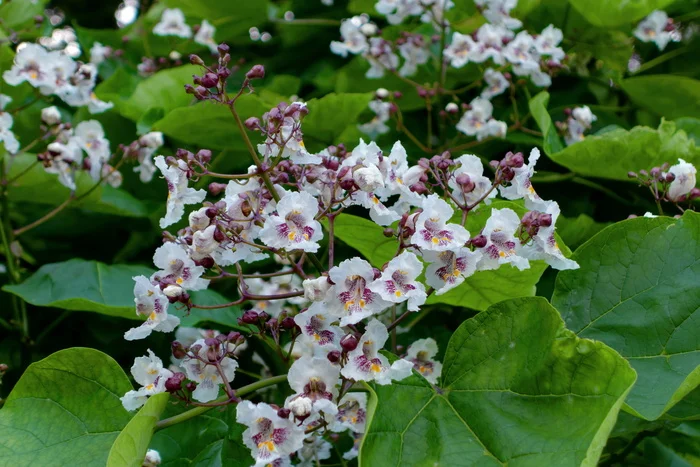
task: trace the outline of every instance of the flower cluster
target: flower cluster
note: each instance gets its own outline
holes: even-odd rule
[[[568,116],[566,122],[557,122],[556,125],[560,132],[564,134],[564,138],[567,146],[569,146],[583,140],[585,138],[584,133],[591,128],[593,122],[597,121],[597,117],[593,114],[588,106],[583,106],[572,109],[565,109],[565,112]]]
[[[12,68],[3,73],[3,78],[9,85],[16,86],[25,82],[36,88],[45,96],[55,95],[71,106],[76,107],[86,106],[91,113],[100,113],[112,108],[113,104],[104,102],[98,99],[94,92],[97,76],[97,68],[94,64],[78,62],[61,51],[49,51],[40,45],[31,43],[23,43],[18,46]]]
[[[634,36],[642,42],[652,42],[657,46],[659,50],[664,50],[667,45],[671,42],[679,42],[681,39],[681,35],[673,21],[664,11],[656,10],[651,13],[638,24],[634,32]]]
[[[678,159],[678,164],[671,166],[667,163],[659,167],[654,167],[650,170],[640,170],[638,173],[634,172],[629,172],[628,176],[638,181],[640,185],[648,187],[658,206],[661,214],[664,212],[661,209],[661,201],[669,202],[675,205],[682,212],[685,210],[679,204],[691,203],[700,197],[700,189],[696,188],[697,178],[697,169],[693,164],[689,163],[682,159]]]
[[[366,396],[351,391],[361,381],[387,385],[416,373],[437,385],[442,365],[435,359],[437,344],[431,339],[422,339],[409,346],[404,357],[393,358],[381,352],[400,319],[389,323],[387,311],[419,312],[431,294],[445,294],[479,271],[508,267],[528,269],[532,260],[543,260],[559,270],[579,267],[559,250],[555,233],[559,205],[540,198],[530,183],[540,151],[533,149],[527,162],[520,152],[491,163],[493,178],[486,177],[481,159],[469,153],[453,159],[448,152],[411,163],[400,140],[386,153],[375,143],[362,141],[351,150],[340,144],[312,153],[305,147],[302,126],[308,108],[302,102],[280,103],[261,117],[238,122],[246,139],[250,130],[260,134],[260,145],[249,144],[254,164],[243,174],[228,175],[210,172],[211,151],[178,150],[174,157],[156,156],[155,164],[169,185],[166,212],[160,223],[162,229],[181,222],[187,205],[197,205],[177,233],[164,232],[164,244],[157,249],[152,262],[159,270],[150,276],[135,277],[136,312],[146,320],[125,334],[126,340],[143,339],[154,331],[169,332],[179,326],[181,309],[195,314],[197,309],[245,305],[238,324],[248,332],[224,334],[198,330],[179,331],[172,348],[176,366],[155,372],[162,378],[136,379],[144,388],[125,399],[133,409],[150,393],[165,390],[189,404],[238,404],[237,420],[248,427],[242,436],[258,465],[288,462],[291,453],[302,459],[321,459],[330,455],[325,433],[350,431],[357,444],[345,457],[355,457],[366,419]],[[276,347],[283,361],[292,363],[286,376],[293,393],[280,405],[240,401],[231,387],[238,365],[237,358],[246,338],[260,338]],[[336,264],[334,256],[334,222],[349,207],[365,209],[370,219],[397,243],[396,255],[378,268],[363,258],[353,256]],[[240,298],[222,306],[200,305],[190,294],[223,279],[235,279]],[[510,208],[492,209],[484,227],[472,233],[466,227],[469,213],[491,203],[499,192],[506,200],[524,200],[524,216]],[[235,108],[236,99],[226,95],[226,77],[217,75],[208,91],[202,97]],[[283,267],[271,273],[245,273],[244,265],[272,258]],[[190,182],[206,176],[228,180],[209,184],[209,194],[220,199],[206,202],[207,192],[190,186]],[[258,64],[248,72],[240,90],[251,89],[251,81],[265,74]],[[328,245],[327,268],[315,255]],[[219,64],[227,54],[221,45]],[[222,387],[227,396],[217,400]],[[208,79],[206,73],[194,81]]]

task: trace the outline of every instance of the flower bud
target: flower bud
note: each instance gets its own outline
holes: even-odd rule
[[[195,54],[191,54],[189,57],[189,60],[191,64],[195,65],[204,66],[205,64],[201,57]]]
[[[220,243],[226,240],[227,238],[226,234],[220,229],[218,227],[214,232],[214,236],[213,236],[215,241]]]
[[[182,383],[186,378],[184,373],[177,372],[167,379],[165,383],[165,388],[167,392],[172,393],[179,391],[182,387]]]
[[[245,124],[246,128],[252,131],[260,128],[260,120],[256,117],[251,117],[245,120]]]
[[[370,167],[363,167],[354,171],[353,174],[353,179],[358,187],[363,191],[371,193],[384,186],[384,180],[379,168],[372,164]]]
[[[212,155],[212,154],[211,150],[205,149],[200,149],[195,155],[195,159],[199,161],[199,162],[203,164],[207,164],[211,161]]]
[[[295,418],[304,419],[310,415],[312,408],[312,400],[307,397],[298,397],[292,400],[288,403],[288,407]]]
[[[388,227],[383,230],[383,235],[388,238],[389,238],[393,237],[396,233],[392,228]]]
[[[193,392],[197,387],[197,383],[190,381],[185,386],[188,391]]]
[[[665,177],[665,181],[668,183],[670,183],[674,181],[675,179],[675,175],[672,173],[667,173]]]
[[[487,242],[487,238],[483,235],[478,235],[470,240],[471,245],[472,245],[477,248],[482,248],[486,246]]]
[[[219,78],[216,74],[209,72],[208,71],[201,79],[201,85],[207,88],[216,88],[219,82]]]
[[[700,188],[692,188],[688,195],[688,197],[690,200],[694,200],[695,199],[700,198]]]
[[[340,351],[336,350],[333,350],[327,354],[327,359],[332,363],[337,363],[341,360],[341,355]]]
[[[519,152],[514,154],[510,152],[505,155],[504,161],[506,166],[512,168],[521,168],[524,164],[524,159],[523,154]]]
[[[459,108],[457,104],[453,102],[451,102],[447,104],[445,108],[445,111],[451,114],[455,114],[459,112]]]
[[[475,188],[475,183],[471,179],[468,174],[464,173],[456,176],[456,181],[460,186],[464,193],[471,193]]]
[[[627,173],[628,178],[629,178],[633,179],[638,177],[637,173],[631,171]]]
[[[218,53],[222,56],[228,53],[230,49],[228,45],[224,43],[222,43],[218,45],[217,48]]]
[[[278,416],[283,419],[288,419],[291,412],[288,408],[280,408],[277,413]]]
[[[389,97],[389,92],[387,89],[383,88],[380,88],[375,91],[375,94],[378,99],[385,99]]]
[[[352,334],[348,334],[341,338],[340,344],[342,348],[345,352],[350,352],[356,349],[359,342],[357,338]]]
[[[42,109],[41,114],[41,120],[46,124],[50,126],[55,125],[61,122],[61,114],[56,106],[53,106]]]
[[[163,289],[163,293],[170,299],[179,299],[180,296],[184,293],[184,289],[178,285],[173,284],[167,286]]]
[[[292,317],[286,316],[281,322],[281,324],[282,328],[287,329],[293,329],[296,327],[296,323]]]
[[[246,74],[246,78],[249,79],[260,79],[264,78],[265,74],[265,70],[263,66],[264,65],[257,65],[253,66]]]
[[[183,359],[186,355],[187,353],[185,347],[178,341],[173,341],[171,344],[171,350],[173,357],[179,360]]]
[[[258,313],[252,310],[249,310],[245,311],[240,319],[241,322],[245,324],[257,324],[259,320],[259,316]]]

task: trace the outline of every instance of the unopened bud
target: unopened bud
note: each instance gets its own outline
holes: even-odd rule
[[[165,388],[167,392],[172,393],[179,391],[182,387],[182,384],[186,377],[184,373],[177,372],[167,379],[165,383]]]
[[[447,104],[445,108],[445,111],[451,114],[455,114],[459,112],[459,108],[457,104],[453,102],[451,102]]]
[[[281,408],[277,411],[277,415],[281,418],[284,419],[288,419],[291,412],[288,408]]]
[[[388,96],[389,98],[389,92],[387,89],[383,88],[380,88],[375,91],[375,93],[376,97],[380,99],[386,99]]]
[[[264,65],[257,65],[253,66],[246,74],[246,78],[251,79],[260,79],[264,78],[265,74],[265,70],[263,66]]]
[[[666,182],[669,183],[673,182],[675,179],[675,174],[669,172],[669,173],[666,174],[665,179]]]
[[[259,317],[258,313],[252,310],[249,310],[245,311],[240,319],[244,324],[254,324],[258,323],[259,319]]]
[[[228,185],[223,183],[211,182],[208,188],[208,191],[214,196],[218,195],[223,192],[224,192],[227,186]]]
[[[259,118],[255,117],[251,117],[245,120],[245,124],[246,128],[252,131],[257,129],[260,128],[260,122]]]
[[[184,358],[187,354],[186,350],[182,344],[178,341],[173,341],[171,344],[171,350],[173,357],[179,360]]]
[[[638,177],[637,173],[631,171],[627,173],[628,178],[629,178],[633,179]]]
[[[296,327],[296,324],[293,318],[288,316],[289,317],[284,318],[281,323],[282,328],[287,329],[292,329]]]
[[[337,363],[341,360],[341,355],[340,351],[336,350],[333,350],[327,354],[327,359],[332,363]]]
[[[482,248],[486,246],[487,242],[487,238],[483,235],[478,235],[470,240],[470,242],[474,247],[478,248]]]
[[[341,339],[340,344],[342,348],[345,352],[350,352],[356,349],[359,342],[357,338],[352,334],[347,334]]]

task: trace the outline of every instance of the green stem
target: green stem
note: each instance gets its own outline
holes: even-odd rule
[[[643,64],[636,70],[634,74],[636,75],[648,70],[658,65],[676,57],[684,54],[690,51],[690,47],[686,46],[669,52],[655,58]]]
[[[155,430],[157,431],[201,415],[214,408],[209,406],[197,407],[169,418],[161,420],[156,424]],[[244,386],[236,390],[236,396],[241,397],[263,388],[281,383],[287,380],[287,375],[279,375]],[[212,402],[216,403],[228,401],[230,396],[225,395]]]

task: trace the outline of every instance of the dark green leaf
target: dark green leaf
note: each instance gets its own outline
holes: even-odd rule
[[[589,216],[585,214],[581,214],[575,218],[568,218],[560,217],[558,221],[557,230],[558,234],[564,241],[569,248],[575,249],[592,237],[611,223],[599,223]]]
[[[36,1],[7,1],[0,5],[0,18],[2,18],[2,26],[10,30],[18,30],[25,26],[29,26],[30,21],[33,25],[33,18],[38,15],[43,16],[44,9],[49,0],[38,0]]]
[[[169,393],[160,393],[148,398],[146,403],[123,429],[110,449],[107,463],[107,467],[141,467],[153,434],[154,427],[169,400]]]
[[[546,154],[550,155],[560,152],[564,147],[550,116],[547,110],[547,105],[549,101],[549,93],[542,91],[529,101],[529,109],[543,134],[543,148]]]
[[[560,311],[568,327],[582,337],[603,341],[615,349],[630,362],[640,376],[626,402],[630,411],[648,420],[660,417],[700,383],[700,345],[697,337],[700,333],[700,286],[700,214],[688,211],[678,220],[668,217],[631,219],[613,225],[603,230],[574,253],[573,257],[580,265],[581,269],[559,272],[552,301]]]
[[[305,137],[309,137],[314,141],[326,146],[343,142],[341,136],[349,127],[356,128],[359,115],[368,109],[368,103],[373,97],[372,93],[356,94],[337,94],[331,93],[319,99],[311,99],[307,104],[309,111],[303,122],[303,130]]]
[[[595,465],[626,395],[635,379],[634,372],[618,354],[600,342],[580,339],[565,329],[557,311],[541,298],[521,298],[497,304],[463,323],[453,335],[445,355],[441,389],[436,389],[416,375],[388,386],[376,386],[371,408],[370,420],[360,453],[362,465],[424,466],[428,465],[471,466],[494,466]]]
[[[0,465],[7,466],[30,465],[105,465],[110,448],[130,419],[130,415],[122,406],[120,397],[133,388],[128,378],[118,364],[109,356],[96,350],[84,348],[73,348],[57,352],[46,358],[29,366],[9,396],[0,412]]]

